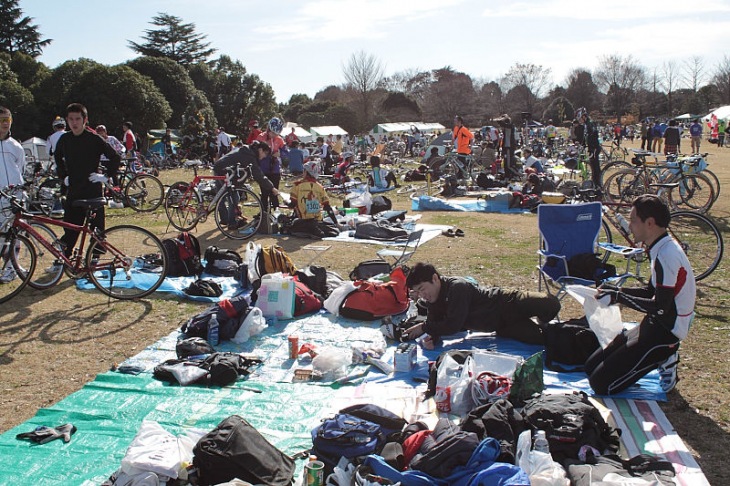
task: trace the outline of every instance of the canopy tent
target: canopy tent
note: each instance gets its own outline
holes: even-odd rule
[[[282,131],[281,136],[284,137],[290,133],[291,133],[291,128],[293,127],[295,131],[294,132],[297,137],[301,142],[308,143],[313,141],[313,135],[302,127],[295,123],[291,122],[287,122],[283,130]]]
[[[321,137],[326,137],[331,134],[332,135],[348,135],[348,132],[338,126],[321,126],[317,127],[309,127],[310,134],[314,137],[323,136]]]
[[[431,133],[437,131],[442,131],[447,128],[439,123],[409,122],[393,122],[391,123],[382,123],[375,125],[369,134],[374,135],[397,133],[412,132],[413,127],[422,133]]]
[[[703,117],[703,121],[708,122],[711,120],[712,115],[715,115],[719,119],[726,119],[730,118],[730,105],[726,105],[716,109]]]
[[[45,162],[51,160],[46,148],[46,140],[37,137],[33,137],[26,140],[21,144],[24,150],[26,158],[27,159],[31,158],[37,161]]]
[[[676,119],[674,120],[685,121],[697,119],[701,117],[701,115],[697,115],[688,113],[686,113],[673,118]]]
[[[158,129],[152,129],[148,130],[147,137],[150,139],[160,139],[166,132],[166,128],[162,128]],[[177,129],[171,129],[171,141],[178,141],[182,139],[182,134],[181,130]]]

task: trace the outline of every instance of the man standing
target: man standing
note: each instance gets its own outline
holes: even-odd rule
[[[546,142],[547,146],[551,148],[553,147],[557,134],[557,129],[553,124],[553,120],[549,118],[547,127],[545,128]]]
[[[605,395],[619,393],[635,383],[650,371],[659,368],[660,384],[665,393],[671,391],[677,383],[678,350],[680,342],[687,336],[693,320],[696,295],[695,278],[690,264],[682,248],[667,232],[671,217],[668,206],[656,195],[642,195],[633,202],[629,227],[636,240],[642,242],[647,249],[651,262],[651,276],[647,286],[638,288],[620,288],[605,286],[598,289],[596,297],[600,299],[610,299],[611,304],[621,304],[646,314],[640,324],[620,334],[604,349],[598,349],[588,359],[585,366],[591,386],[598,394]]]
[[[135,157],[135,152],[137,144],[136,136],[132,130],[132,122],[126,121],[122,124],[124,133],[122,141],[126,151],[127,156],[131,158]]]
[[[56,117],[53,122],[52,125],[54,132],[47,138],[46,146],[48,154],[52,157],[58,140],[65,132],[66,124],[64,119],[60,117]]]
[[[285,136],[285,143],[287,147],[291,148],[295,148],[298,146],[299,140],[299,139],[295,132],[295,127],[291,127],[291,129],[290,133]]]
[[[24,183],[23,176],[26,163],[25,158],[25,154],[21,144],[11,137],[12,115],[8,108],[0,106],[0,188],[5,188],[11,185],[16,186],[20,186]],[[2,264],[2,271],[0,274],[0,284],[8,283],[16,278],[16,273],[13,267],[9,262],[7,255],[3,255]],[[4,211],[0,211],[0,228],[4,225],[6,218]],[[0,201],[0,209],[9,206],[9,202],[3,198]],[[16,192],[17,196],[22,196],[23,192],[21,187],[17,187]]]
[[[121,159],[118,153],[100,136],[87,129],[88,113],[86,107],[79,103],[72,103],[67,108],[66,120],[71,131],[64,134],[58,141],[54,155],[59,177],[68,188],[64,217],[64,221],[77,225],[83,225],[86,213],[84,208],[74,207],[73,202],[77,200],[103,197],[102,185],[108,178],[99,173],[101,156],[105,155],[108,160],[107,168],[108,174],[114,174],[118,171]],[[64,246],[66,257],[71,256],[78,237],[78,231],[66,229],[60,239]],[[92,226],[103,231],[105,226],[105,214],[103,206],[96,213]],[[129,122],[125,122],[125,141],[134,139]]]
[[[701,124],[699,123],[699,119],[695,119],[691,125],[689,129],[691,140],[691,148],[692,154],[698,154],[700,150],[700,147],[703,129]]]
[[[464,126],[463,119],[461,116],[456,116],[454,120],[455,124],[452,135],[452,139],[458,155],[461,160],[465,160],[467,156],[471,154],[471,144],[474,138],[474,136],[468,128]]]
[[[600,151],[600,145],[597,126],[591,121],[585,108],[579,108],[577,112],[577,117],[579,124],[583,126],[583,142],[588,151],[592,181],[595,188],[599,188],[602,186],[601,181],[601,169],[598,155]]]
[[[230,152],[231,146],[231,139],[229,135],[225,131],[222,126],[217,129],[216,145],[217,147],[217,156],[220,157]]]

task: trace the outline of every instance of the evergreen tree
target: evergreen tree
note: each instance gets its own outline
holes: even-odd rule
[[[216,49],[209,48],[210,43],[204,43],[205,35],[196,33],[195,23],[183,23],[181,18],[160,12],[150,23],[159,28],[146,30],[144,35],[145,43],[139,43],[128,41],[128,46],[133,50],[143,56],[160,57],[167,57],[185,66],[206,60]]]
[[[35,59],[40,56],[44,47],[48,46],[53,41],[50,39],[45,39],[41,40],[41,36],[38,30],[38,26],[32,23],[33,18],[27,16],[23,16],[23,10],[18,6],[19,0],[0,0],[0,52],[5,52],[11,54],[18,52],[26,53]]]

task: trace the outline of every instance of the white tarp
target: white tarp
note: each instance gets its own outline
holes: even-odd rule
[[[326,137],[331,134],[335,136],[338,135],[346,135],[349,133],[338,126],[321,126],[317,127],[310,127],[309,132],[310,130],[311,135],[315,137],[319,136]]]

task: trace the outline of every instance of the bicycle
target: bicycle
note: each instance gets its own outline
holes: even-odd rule
[[[141,212],[152,212],[162,205],[165,192],[162,182],[156,176],[144,172],[136,171],[128,165],[118,172],[119,186],[115,186],[110,177],[104,184],[105,192],[105,196],[117,203],[121,203],[126,207],[131,207],[134,211]]]
[[[668,234],[677,241],[688,258],[695,274],[695,280],[700,281],[707,277],[718,267],[724,252],[724,244],[721,232],[717,226],[709,217],[694,211],[679,210],[670,212],[671,217]],[[613,254],[617,253],[614,243],[613,229],[631,250],[617,251],[628,259],[627,268],[633,262],[636,268],[635,275],[640,278],[641,272],[641,265],[648,261],[648,255],[639,242],[635,241],[629,229],[628,218],[632,207],[632,203],[607,201],[601,191],[588,189],[576,191],[571,197],[571,202],[588,202],[601,200],[603,212],[602,231],[599,237],[599,255],[604,262]]]
[[[474,162],[474,158],[470,155],[459,154],[453,151],[447,153],[445,157],[435,157],[429,163],[429,169],[434,176],[434,179],[445,178],[453,175],[457,180],[474,181],[483,168]]]
[[[204,222],[210,213],[214,211],[216,226],[225,236],[232,239],[249,239],[260,229],[263,214],[268,214],[264,209],[260,199],[246,183],[252,177],[251,168],[238,166],[227,170],[228,174],[224,176],[199,176],[194,165],[195,176],[192,182],[177,182],[171,185],[165,198],[164,204],[167,217],[171,225],[181,231],[189,231],[196,227],[199,222]],[[209,202],[201,190],[204,181],[214,181],[223,183]]]
[[[0,193],[9,203],[4,209],[8,217],[2,229],[3,271],[10,264],[17,277],[9,283],[0,285],[0,304],[17,295],[27,284],[38,289],[49,289],[59,282],[64,272],[72,279],[86,278],[100,291],[110,297],[122,300],[142,298],[154,292],[164,281],[167,271],[167,257],[161,242],[155,235],[143,228],[132,225],[117,225],[103,231],[90,227],[96,212],[106,204],[105,198],[82,199],[73,202],[74,207],[85,208],[86,218],[82,226],[27,212],[17,197],[11,193],[12,188],[4,188]],[[70,257],[65,256],[63,246],[51,228],[54,226],[79,232],[79,242]],[[40,256],[38,248],[43,250],[43,263],[52,263],[36,275]],[[89,246],[84,252],[88,240]]]

